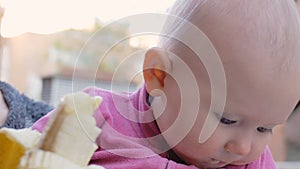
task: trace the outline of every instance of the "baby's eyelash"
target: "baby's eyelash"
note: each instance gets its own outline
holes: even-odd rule
[[[216,116],[219,121],[223,124],[229,125],[232,124],[236,123],[238,121],[231,120],[220,115],[221,114],[215,113]]]
[[[272,133],[272,127],[271,129],[263,127],[258,127],[257,130],[258,132],[263,133],[269,132]]]
[[[231,120],[224,117],[221,117],[220,122],[227,125],[233,124],[237,122],[238,121]]]
[[[221,123],[227,125],[229,125],[237,123],[237,121],[236,120],[232,120],[222,116],[223,115],[217,114],[219,113],[214,113],[216,117],[220,122]],[[270,133],[272,134],[273,129],[271,128],[261,127],[257,127],[256,130],[260,133]]]

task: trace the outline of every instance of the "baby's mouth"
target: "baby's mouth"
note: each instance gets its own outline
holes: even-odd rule
[[[226,165],[227,163],[223,161],[218,160],[213,158],[211,158],[209,162],[210,164],[215,165],[221,167]]]

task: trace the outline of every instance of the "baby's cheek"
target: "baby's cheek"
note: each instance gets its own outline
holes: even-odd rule
[[[249,155],[247,155],[244,159],[243,157],[242,163],[243,161],[246,165],[246,163],[250,163],[258,159],[262,156],[265,151],[267,147],[267,143],[262,143],[258,145],[257,144],[253,145],[252,149]]]

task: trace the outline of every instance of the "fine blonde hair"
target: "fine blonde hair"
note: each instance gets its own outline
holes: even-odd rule
[[[187,21],[195,25],[206,33],[212,32],[223,26],[210,19],[212,15],[215,17],[229,17],[238,20],[240,28],[250,36],[255,38],[259,41],[262,41],[265,46],[271,48],[272,55],[276,55],[279,50],[285,47],[287,47],[292,56],[294,52],[299,47],[300,33],[300,28],[299,15],[294,0],[177,0],[168,12],[170,16],[181,18],[177,20],[167,20],[162,33],[162,37],[160,40],[159,46],[173,53],[178,54],[184,45],[180,42],[172,38],[173,35],[185,30],[183,27],[186,26],[186,21]]]

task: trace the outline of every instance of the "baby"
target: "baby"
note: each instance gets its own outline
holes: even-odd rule
[[[130,94],[115,93],[96,88],[88,88],[84,91],[95,96],[99,95],[103,98],[103,102],[93,115],[102,131],[97,140],[99,147],[91,159],[90,164],[98,164],[108,168],[175,168],[179,169],[192,168],[226,168],[269,169],[276,168],[273,161],[267,145],[275,126],[284,123],[299,100],[300,92],[300,25],[297,11],[294,0],[177,0],[170,12],[170,18],[167,22],[163,33],[170,36],[162,36],[159,47],[149,49],[145,54],[144,68],[143,72],[145,83],[137,92]],[[51,113],[38,121],[32,128],[42,132]]]

